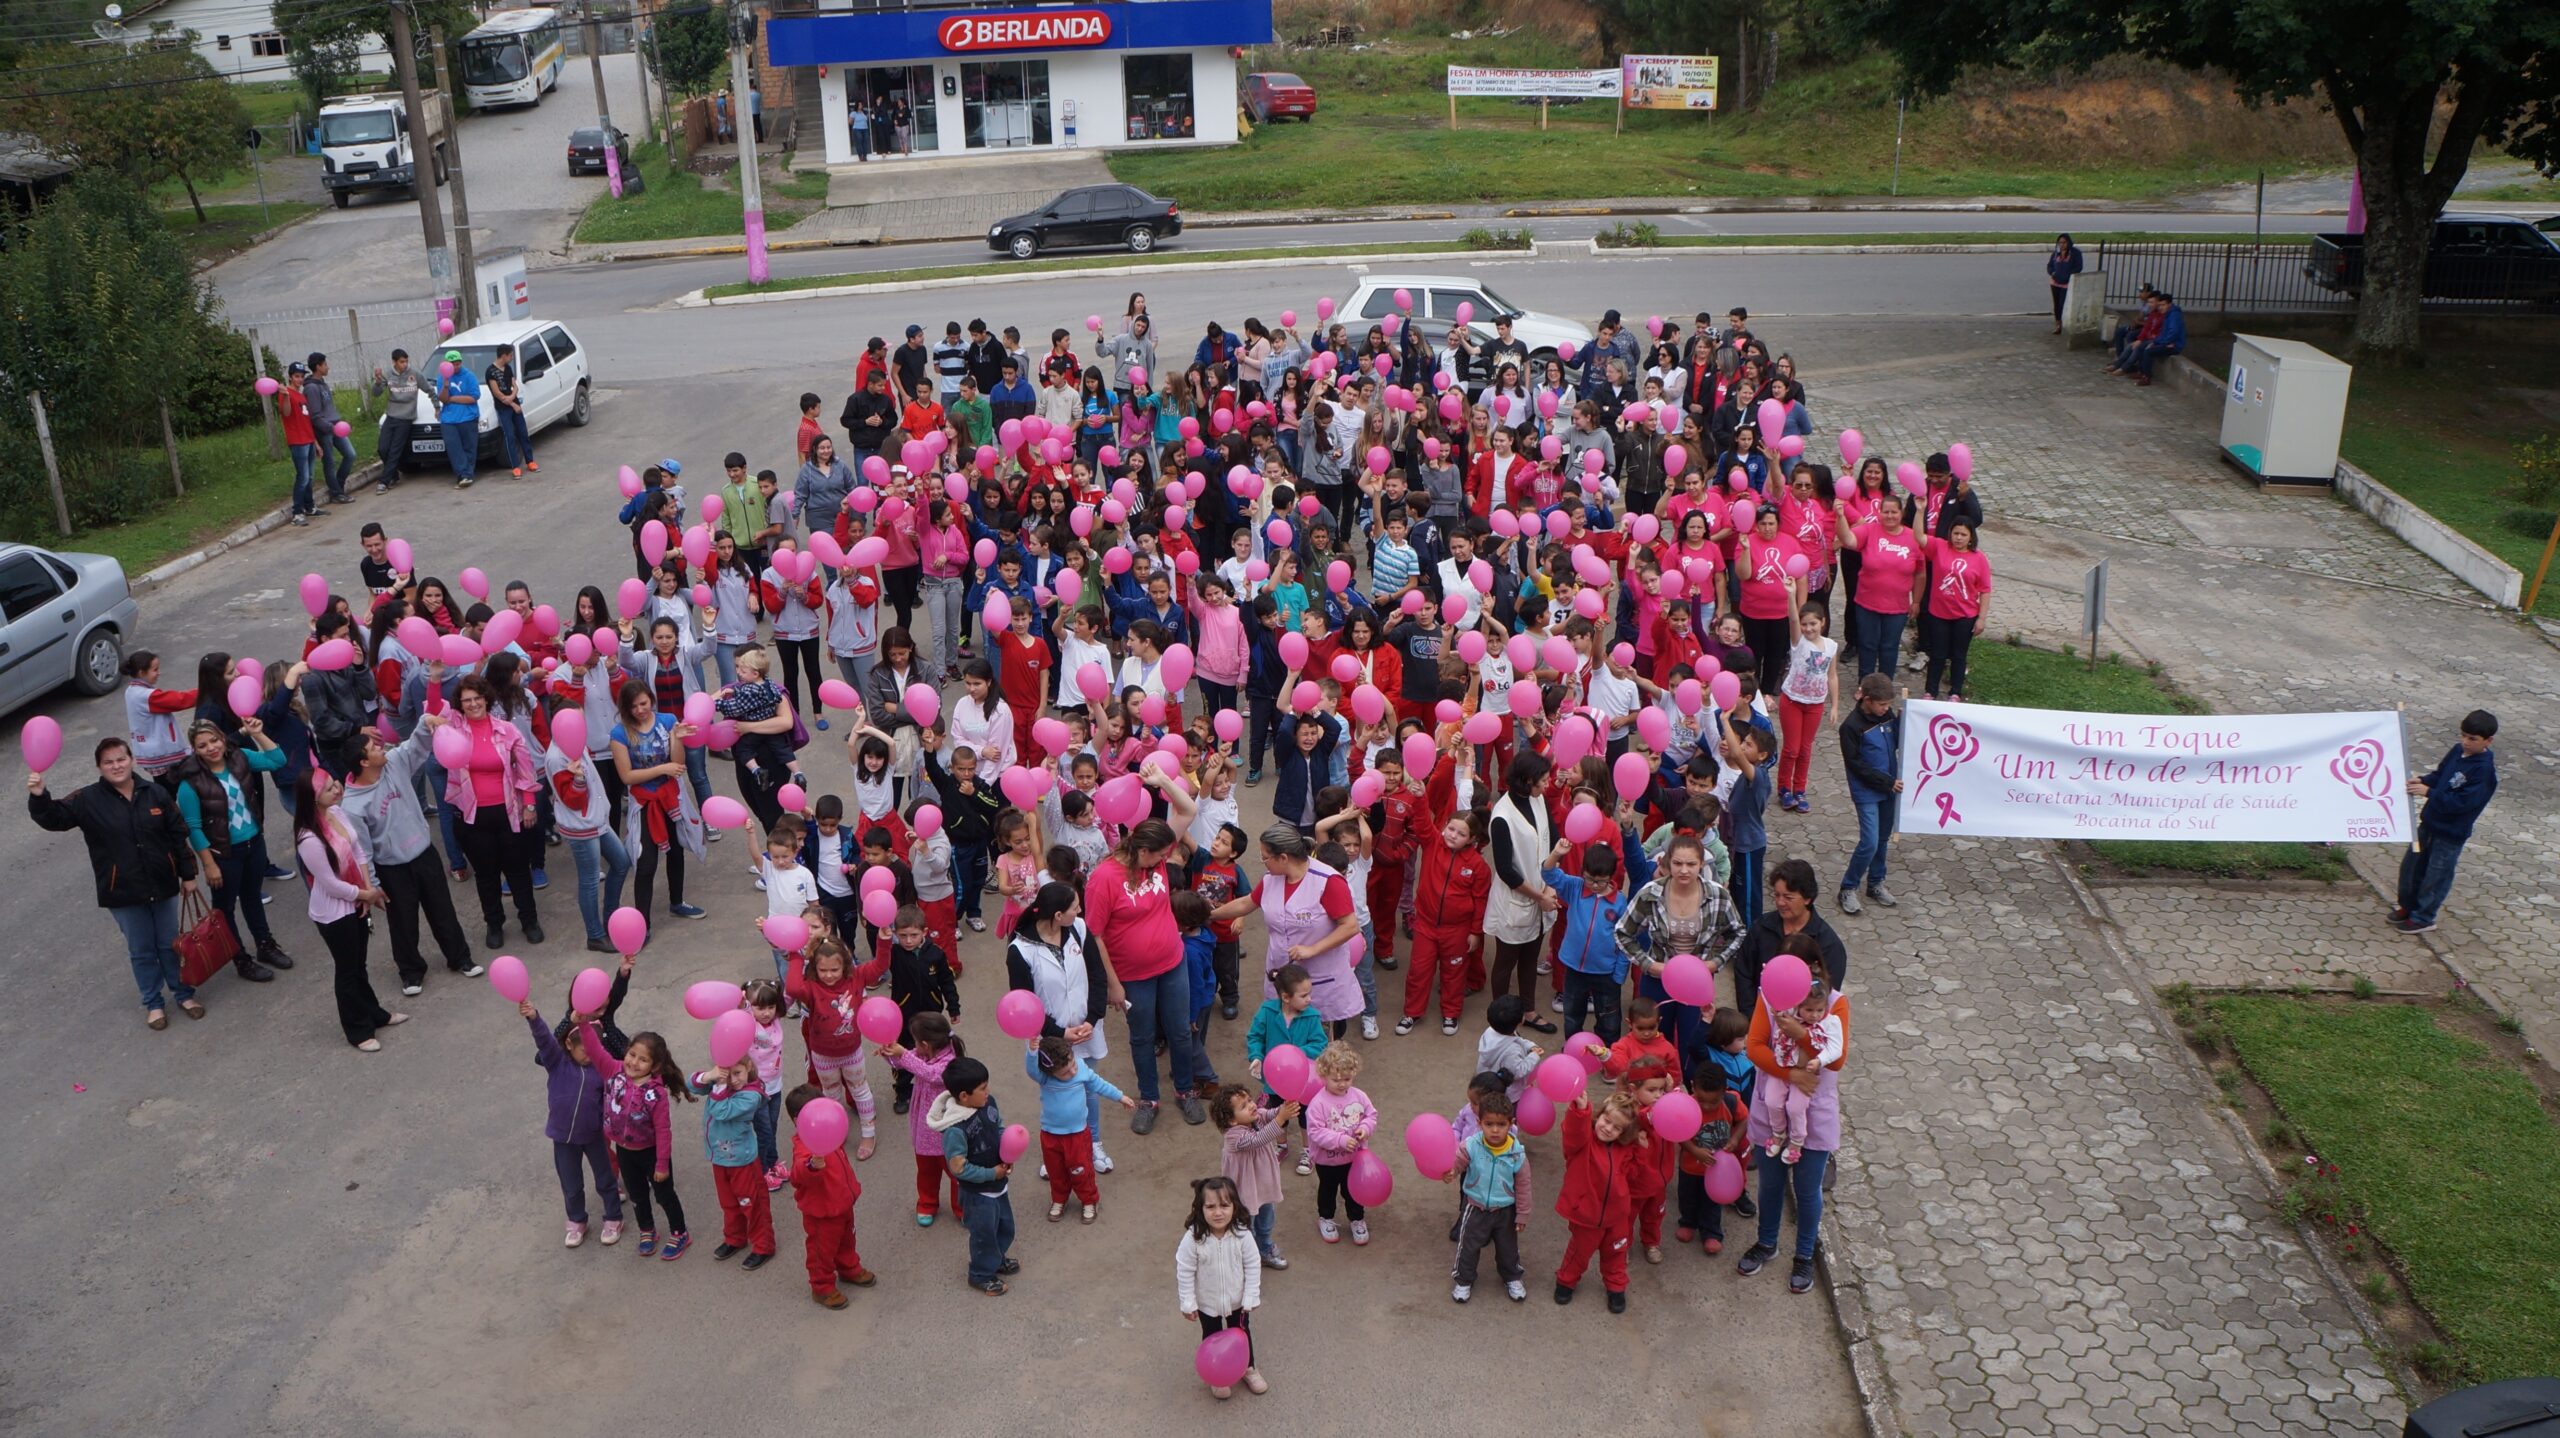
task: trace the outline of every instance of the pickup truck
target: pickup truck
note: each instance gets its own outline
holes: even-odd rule
[[[2430,299],[2501,300],[2542,304],[2560,303],[2560,242],[2549,232],[2560,219],[2537,223],[2504,215],[2455,213],[2442,216],[2435,224],[2425,269],[2423,295]],[[2313,235],[2304,274],[2321,288],[2357,296],[2362,289],[2364,261],[2363,234],[2330,233]]]

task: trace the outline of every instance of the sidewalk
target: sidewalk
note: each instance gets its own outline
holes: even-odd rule
[[[2357,878],[2334,885],[2081,884],[2042,842],[1904,839],[1893,856],[1900,908],[1841,918],[1830,892],[1855,835],[1828,746],[1816,760],[1815,817],[1774,816],[1770,859],[1811,858],[1826,890],[1821,904],[1848,945],[1859,1022],[1829,1269],[1862,1372],[1878,1374],[1885,1428],[1912,1433],[2236,1434],[2397,1433],[2403,1399],[2303,1238],[2271,1213],[2269,1174],[2150,995],[2155,984],[2345,987],[2361,974],[2387,989],[2444,992],[2458,969],[2547,1048],[2560,1022],[2560,908],[2544,890],[2560,854],[2560,788],[2551,777],[2560,660],[2539,633],[2480,605],[2474,593],[2339,501],[2264,496],[2213,458],[2209,412],[2166,387],[2135,389],[2025,321],[1880,321],[1793,326],[1781,337],[1804,365],[1822,434],[1858,426],[1873,453],[1912,459],[1961,438],[1973,445],[1998,577],[1989,630],[2048,645],[2077,642],[2081,573],[2111,560],[2108,648],[2161,662],[2175,681],[2226,711],[2408,705],[2411,764],[2431,767],[2469,707],[2499,711],[2502,788],[2470,848],[2443,930],[2421,941],[2385,928],[2386,902]],[[2360,875],[2388,885],[2398,852],[2365,845],[2350,856]]]

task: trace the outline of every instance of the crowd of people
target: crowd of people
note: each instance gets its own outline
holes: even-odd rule
[[[965,962],[996,962],[1040,1016],[1023,1044],[1051,1221],[1097,1219],[1105,1106],[1146,1137],[1164,1104],[1223,1135],[1179,1246],[1181,1302],[1223,1354],[1245,1330],[1242,1387],[1265,1390],[1249,1331],[1264,1272],[1288,1267],[1276,1214],[1292,1175],[1313,1177],[1318,1239],[1365,1244],[1380,1109],[1356,1084],[1369,1053],[1484,1004],[1475,1052],[1450,1060],[1453,1299],[1469,1301],[1488,1245],[1508,1298],[1528,1296],[1518,1233],[1531,1202],[1528,1138],[1561,1133],[1559,1304],[1597,1261],[1611,1310],[1626,1306],[1631,1252],[1663,1262],[1662,1227],[1716,1255],[1728,1205],[1755,1224],[1738,1271],[1772,1263],[1793,1200],[1792,1290],[1809,1289],[1847,1046],[1847,953],[1807,860],[1768,861],[1772,828],[1827,803],[1854,807],[1860,835],[1834,887],[1840,914],[1887,905],[1905,663],[1932,697],[1960,698],[1994,581],[1964,446],[1893,462],[1839,430],[1840,467],[1814,457],[1812,398],[1746,315],[1601,320],[1589,346],[1532,355],[1501,315],[1437,341],[1409,323],[1250,318],[1177,342],[1134,294],[1123,315],[1050,330],[1043,349],[977,320],[868,342],[832,430],[820,394],[801,396],[795,464],[757,470],[741,451],[697,494],[674,456],[622,476],[633,571],[572,589],[421,573],[406,541],[368,523],[356,573],[304,578],[309,635],[290,662],[207,653],[184,689],[146,652],[128,658],[124,731],[96,743],[97,781],[61,798],[31,777],[34,820],[83,835],[152,1028],[203,1014],[204,953],[257,983],[294,964],[266,917],[267,883],[297,878],[333,965],[343,1037],[368,1053],[399,1023],[367,972],[378,914],[403,998],[423,991],[431,965],[478,977],[510,940],[541,950],[554,850],[567,849],[584,948],[619,959],[612,987],[553,1016],[521,1002],[541,1066],[570,1248],[598,1236],[671,1261],[689,1249],[670,1112],[698,1096],[723,1220],[715,1257],[774,1255],[770,1193],[795,1189],[818,1303],[873,1281],[853,1247],[854,1171],[879,1151],[875,1056],[915,1152],[915,1223],[953,1214],[969,1229],[968,1283],[996,1295],[1013,1275],[1010,1145],[989,1059],[956,1036]],[[761,893],[769,955],[735,997],[755,1036],[736,1063],[687,1072],[661,1031],[620,1026],[625,1000],[672,1024],[677,994],[632,981],[652,924],[707,916],[704,870],[722,840]],[[824,1097],[859,1122],[835,1149],[779,1124]],[[1220,1075],[1209,1036],[1241,1025],[1246,1073]],[[1248,832],[1240,790],[1266,785],[1272,822]],[[1119,1015],[1128,1088],[1102,1076]],[[1247,967],[1245,920],[1259,914],[1264,958]],[[476,949],[455,892],[479,901]],[[1554,1093],[1559,1055],[1585,1071]]]

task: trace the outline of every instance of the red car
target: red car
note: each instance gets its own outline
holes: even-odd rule
[[[1248,115],[1255,124],[1267,124],[1283,117],[1311,121],[1316,111],[1317,99],[1314,89],[1295,74],[1280,72],[1255,72],[1246,77],[1244,101]]]

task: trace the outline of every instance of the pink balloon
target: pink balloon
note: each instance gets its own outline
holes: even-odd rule
[[[467,770],[472,746],[470,738],[459,726],[447,725],[434,730],[430,748],[437,763],[448,770]]]
[[[1402,743],[1402,757],[1406,768],[1410,773],[1429,774],[1436,764],[1437,754],[1432,737],[1426,733],[1418,732],[1407,737]]]
[[[911,822],[914,833],[921,839],[929,839],[941,831],[944,825],[944,816],[938,805],[924,804],[917,807]]]
[[[465,566],[458,575],[457,581],[462,589],[476,599],[487,600],[489,593],[489,582],[484,572],[475,566]]]
[[[1801,578],[1809,572],[1811,565],[1810,557],[1801,553],[1789,554],[1785,559],[1783,566],[1785,573],[1792,577]]]
[[[1858,466],[1865,442],[1861,431],[1853,428],[1840,431],[1837,441],[1844,466],[1853,469]]]
[[[1718,673],[1709,683],[1709,694],[1718,710],[1730,710],[1739,701],[1739,679],[1732,673]]]
[[[1543,693],[1534,679],[1522,679],[1514,682],[1508,694],[1510,712],[1516,716],[1528,716],[1543,713]]]
[[[346,669],[356,660],[356,649],[347,639],[336,639],[320,644],[305,660],[311,668],[326,672]]]
[[[887,929],[892,923],[898,907],[893,893],[885,889],[877,889],[866,893],[863,902],[863,913],[865,918],[874,928]]]
[[[771,915],[761,921],[761,930],[769,945],[787,954],[799,952],[806,948],[810,940],[810,931],[805,920],[796,915]]]
[[[757,1026],[753,1017],[742,1008],[719,1015],[712,1023],[709,1046],[710,1056],[715,1066],[725,1068],[735,1065],[746,1058],[752,1046]]]
[[[1647,792],[1651,782],[1651,766],[1642,754],[1630,752],[1620,756],[1612,764],[1612,776],[1614,787],[1621,798],[1631,801],[1639,799]],[[1654,714],[1660,711],[1648,710]]]
[[[1031,1148],[1031,1137],[1027,1128],[1016,1123],[1007,1127],[999,1137],[999,1158],[1006,1163],[1016,1163]]]
[[[1216,713],[1213,718],[1213,729],[1220,741],[1230,743],[1237,741],[1243,732],[1243,718],[1231,708]]]
[[[862,707],[861,697],[850,684],[838,679],[828,679],[819,684],[818,697],[822,706],[834,709],[853,709]]]
[[[552,744],[573,761],[586,752],[587,730],[584,713],[576,709],[565,709],[551,719]]]
[[[1586,1072],[1578,1061],[1564,1054],[1554,1054],[1541,1061],[1534,1073],[1533,1081],[1537,1090],[1554,1103],[1561,1104],[1568,1102],[1583,1091],[1588,1081]]]
[[[738,1010],[743,999],[743,990],[739,984],[718,980],[703,980],[687,986],[683,1000],[684,1008],[690,1016],[706,1022],[718,1019],[721,1015]]]
[[[1040,998],[1030,990],[1009,990],[997,1003],[997,1025],[1002,1032],[1015,1039],[1030,1040],[1040,1035],[1046,1017]]]
[[[850,1128],[848,1117],[842,1103],[832,1097],[820,1096],[805,1104],[793,1121],[795,1135],[816,1154],[833,1155],[840,1153]]]
[[[1969,445],[1963,442],[1957,442],[1950,445],[1947,451],[1949,469],[1956,479],[1969,482],[1972,476],[1974,461]]]
[[[275,378],[261,375],[254,383],[253,388],[261,397],[270,397],[278,393],[282,386]]]
[[[563,658],[570,664],[582,668],[592,663],[597,655],[591,636],[583,634],[571,634],[562,642]]]
[[[1277,642],[1277,650],[1284,664],[1292,670],[1303,669],[1309,656],[1309,644],[1304,635],[1295,631],[1282,633]]]
[[[1803,960],[1791,954],[1781,954],[1770,960],[1761,971],[1759,995],[1774,1014],[1792,1009],[1803,1003],[1810,992],[1812,979],[1810,972]]]
[[[1159,677],[1169,692],[1177,692],[1187,685],[1194,672],[1194,654],[1187,645],[1177,643],[1165,649],[1162,654],[1159,669]]]
[[[1598,838],[1606,826],[1606,817],[1595,804],[1585,802],[1575,805],[1568,813],[1564,822],[1564,830],[1567,838],[1576,844],[1590,844]]]
[[[1319,322],[1330,320],[1336,309],[1336,303],[1331,297],[1321,297],[1317,302],[1316,306]]]
[[[1703,1116],[1699,1104],[1685,1092],[1674,1090],[1657,1099],[1646,1115],[1655,1136],[1672,1143],[1685,1143],[1702,1128]]]
[[[882,536],[872,535],[857,541],[846,557],[854,568],[867,569],[877,565],[887,557],[889,543]],[[1069,574],[1060,577],[1073,577]]]
[[[487,970],[487,977],[493,988],[509,1002],[520,1004],[526,1001],[530,993],[530,978],[520,958],[512,955],[502,955],[490,961]]]
[[[307,613],[316,618],[328,608],[329,590],[325,578],[317,573],[306,573],[299,582],[299,595]]]
[[[401,647],[422,660],[433,661],[441,656],[440,636],[433,623],[422,616],[413,615],[400,619],[394,630],[394,637]]]
[[[1543,1136],[1552,1130],[1558,1116],[1556,1103],[1534,1086],[1523,1091],[1516,1105],[1516,1120],[1522,1132],[1530,1136]]]
[[[1393,1173],[1373,1150],[1364,1147],[1355,1153],[1346,1184],[1353,1200],[1371,1208],[1383,1205],[1392,1195],[1394,1184]]]
[[[1280,1044],[1269,1049],[1262,1060],[1262,1078],[1266,1089],[1286,1100],[1295,1100],[1304,1095],[1311,1082],[1317,1082],[1306,1054],[1294,1045]]]
[[[448,667],[469,667],[480,659],[480,646],[465,635],[454,634],[441,636],[439,641],[440,657]]]
[[[228,687],[227,700],[234,714],[244,719],[255,714],[263,700],[263,687],[258,679],[244,673],[234,678]]]
[[[1927,487],[1926,474],[1920,465],[1905,460],[1896,466],[1896,479],[1913,495],[1925,494]]]
[[[1356,777],[1350,786],[1350,801],[1354,807],[1365,809],[1374,805],[1383,797],[1385,785],[1383,775],[1380,771],[1373,769]]]
[[[1568,715],[1556,728],[1552,742],[1552,757],[1559,768],[1572,768],[1595,747],[1596,736],[1591,722],[1581,714]]]
[[[941,714],[939,693],[932,687],[921,682],[909,686],[902,697],[905,710],[918,724],[931,726]]]
[[[982,609],[981,618],[989,634],[1003,633],[1011,627],[1013,616],[1013,600],[1008,592],[1000,588],[990,588]]]
[[[861,1035],[876,1045],[896,1042],[903,1027],[904,1020],[898,1005],[887,996],[874,996],[864,1000],[857,1009],[856,1023]]]
[[[622,580],[617,589],[617,615],[623,619],[635,619],[642,613],[648,598],[648,586],[636,577]],[[663,537],[660,548],[663,553]]]
[[[616,954],[638,954],[641,944],[648,944],[648,919],[634,907],[615,908],[604,921],[604,930],[611,936]]]
[[[1465,720],[1461,734],[1469,743],[1481,746],[1492,744],[1500,737],[1503,729],[1503,716],[1481,711]]]
[[[1649,749],[1658,753],[1667,747],[1670,739],[1671,725],[1667,714],[1659,707],[1650,705],[1637,713],[1636,727],[1639,740]]]
[[[574,978],[570,988],[570,1003],[577,1012],[589,1014],[599,1013],[609,1000],[613,977],[601,968],[589,967],[581,970]]]
[[[1203,1338],[1195,1352],[1195,1372],[1203,1383],[1220,1390],[1230,1389],[1244,1378],[1251,1365],[1250,1338],[1244,1329],[1227,1328]]]
[[[1693,954],[1679,954],[1666,961],[1660,980],[1665,991],[1673,1000],[1705,1010],[1713,1006],[1716,996],[1712,972],[1704,960]]]
[[[1381,721],[1388,707],[1386,696],[1372,685],[1362,683],[1352,692],[1350,704],[1354,717],[1364,725],[1375,724]],[[1351,666],[1355,677],[1359,669],[1355,659]]]
[[[1731,1204],[1740,1198],[1745,1188],[1745,1173],[1740,1159],[1734,1153],[1720,1150],[1714,1154],[1704,1181],[1705,1192],[1710,1201],[1722,1205]]]
[[[1666,475],[1676,477],[1686,469],[1689,456],[1684,446],[1672,445],[1665,450],[1662,459],[1662,465]]]
[[[875,893],[893,894],[896,886],[896,873],[889,868],[884,866],[864,869],[857,885],[858,892],[867,899]],[[885,926],[888,920],[884,919],[877,922]]]
[[[1453,1126],[1447,1118],[1436,1113],[1420,1113],[1408,1121],[1404,1134],[1407,1151],[1421,1177],[1435,1181],[1445,1177],[1455,1161],[1457,1144]]]
[[[483,656],[493,656],[516,643],[522,632],[524,624],[523,616],[511,609],[499,609],[484,627],[479,647]]]
[[[744,829],[752,817],[746,806],[737,800],[724,795],[713,795],[700,805],[702,821],[714,830]]]
[[[619,467],[617,473],[617,485],[620,493],[626,498],[637,496],[644,487],[641,477],[635,468],[627,464]]]

